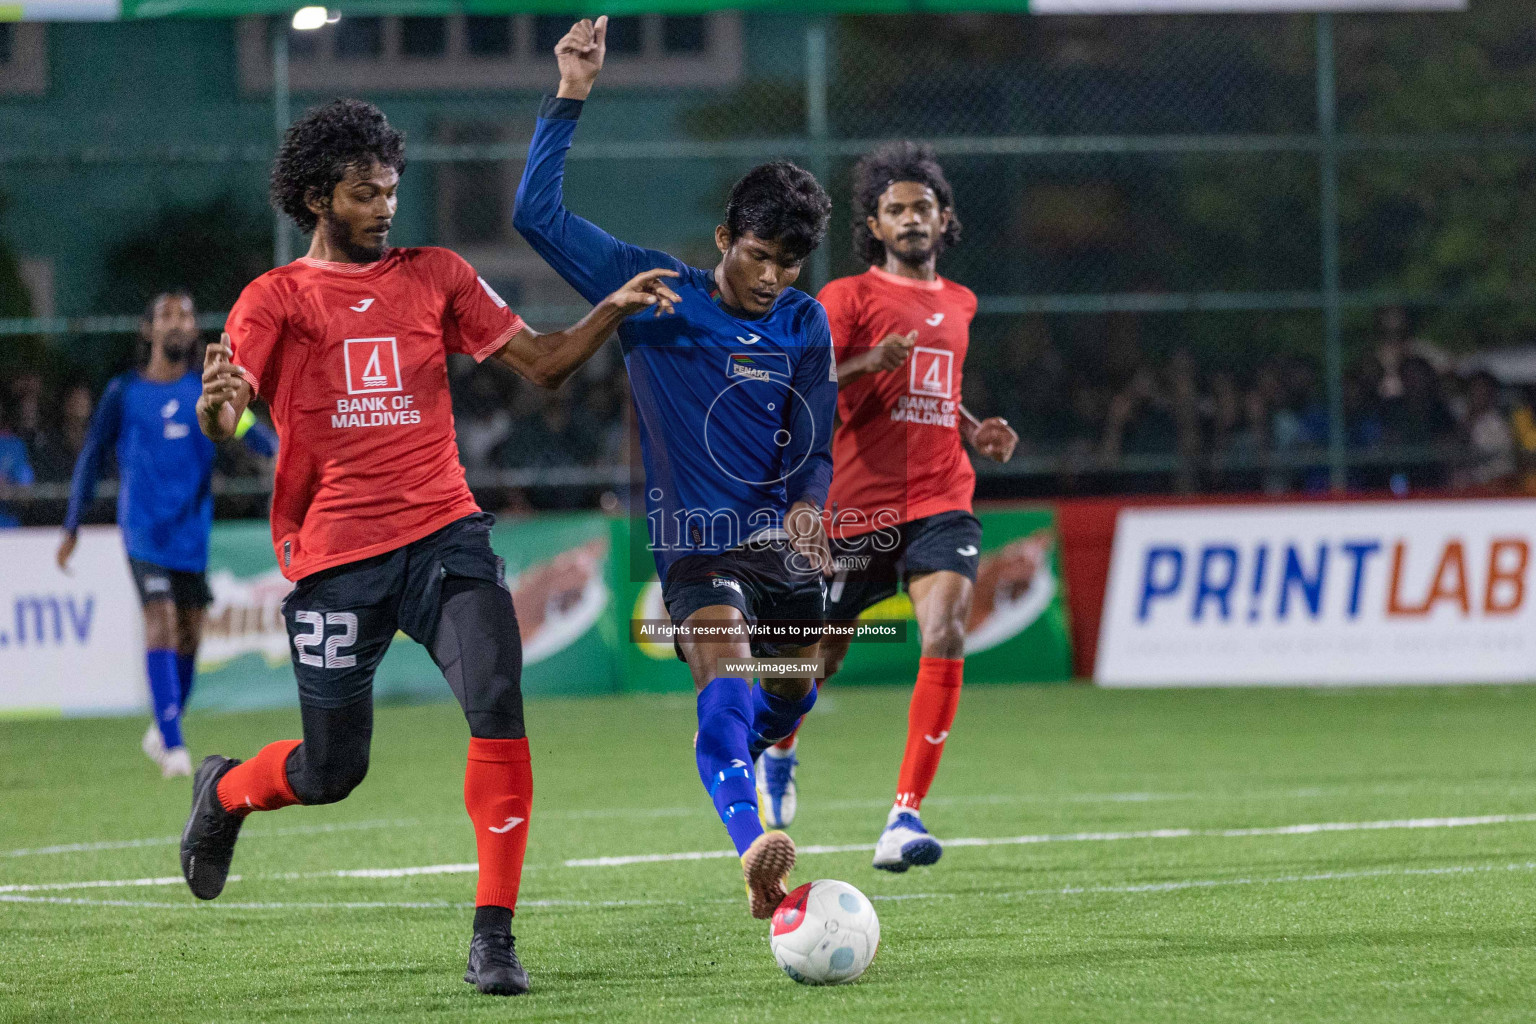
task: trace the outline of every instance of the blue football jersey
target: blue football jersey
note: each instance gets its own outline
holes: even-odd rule
[[[213,511],[211,482],[216,447],[201,431],[194,411],[202,390],[200,372],[191,371],[173,382],[154,382],[130,371],[111,380],[91,421],[89,432],[75,467],[65,529],[73,532],[93,499],[106,451],[115,448],[119,477],[117,517],[128,556],[170,569],[193,572],[205,572]],[[264,430],[246,442],[261,451],[271,433]]]
[[[832,474],[830,447],[838,386],[826,312],[812,296],[787,288],[766,315],[742,319],[720,304],[712,271],[689,267],[667,254],[623,243],[563,206],[563,168],[581,106],[577,101],[545,100],[518,194],[514,224],[533,247],[587,300],[595,304],[641,271],[659,268],[675,270],[680,277],[667,281],[682,298],[673,315],[658,317],[647,311],[626,319],[618,329],[639,424],[647,522],[658,571],[664,580],[669,564],[685,554],[717,553],[781,530],[784,513],[798,500],[823,505]]]

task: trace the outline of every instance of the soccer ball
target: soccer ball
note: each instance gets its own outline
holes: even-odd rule
[[[823,879],[801,885],[790,893],[775,912],[771,922],[770,945],[778,965],[794,980],[807,985],[840,984],[854,981],[866,970],[876,954],[880,935],[879,921],[871,902],[863,893],[845,882]]]

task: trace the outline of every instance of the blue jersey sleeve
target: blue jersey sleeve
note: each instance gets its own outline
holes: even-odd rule
[[[802,401],[791,402],[790,441],[784,450],[785,466],[796,468],[785,479],[786,497],[790,504],[804,500],[824,507],[832,476],[831,445],[838,390],[831,338],[826,313],[819,303],[811,302],[803,327],[804,345],[792,375],[792,386]]]
[[[563,176],[567,157],[583,101],[546,97],[543,102],[516,197],[513,225],[546,262],[587,301],[595,304],[639,273],[660,267],[683,272],[683,264],[669,255],[622,242],[590,222],[570,212],[563,203]]]
[[[124,382],[120,376],[110,382],[91,420],[86,438],[73,472],[70,499],[63,528],[70,533],[76,531],[86,510],[94,499],[105,453],[116,442],[121,429],[124,406],[123,396]]]

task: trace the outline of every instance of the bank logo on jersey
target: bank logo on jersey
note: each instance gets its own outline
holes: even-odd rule
[[[344,348],[348,394],[370,394],[402,391],[402,387],[396,338],[392,337],[345,339]]]
[[[916,395],[949,399],[953,397],[952,386],[953,352],[919,346],[914,348],[909,363],[909,393]]]
[[[784,353],[764,352],[754,353],[734,353],[729,356],[726,373],[729,378],[744,378],[769,382],[779,380],[787,382],[790,378],[790,372],[788,355]]]

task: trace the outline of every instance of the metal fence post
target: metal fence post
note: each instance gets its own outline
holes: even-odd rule
[[[1336,76],[1333,17],[1328,12],[1316,15],[1316,82],[1320,167],[1321,287],[1324,318],[1324,351],[1329,430],[1328,441],[1330,480],[1333,492],[1341,492],[1347,488],[1347,430],[1344,416],[1341,308],[1340,232]]]
[[[271,50],[273,77],[273,105],[275,131],[279,145],[289,125],[290,113],[289,52],[287,26],[281,14],[271,20]],[[273,254],[274,266],[284,266],[293,260],[292,239],[285,216],[280,212],[275,214]]]
[[[828,99],[828,22],[823,16],[810,19],[806,29],[805,55],[806,128],[810,143],[810,170],[830,193],[830,164],[827,146],[829,135]],[[804,284],[805,289],[813,292],[829,280],[831,263],[829,241],[825,241],[812,255],[810,262],[810,281]]]

